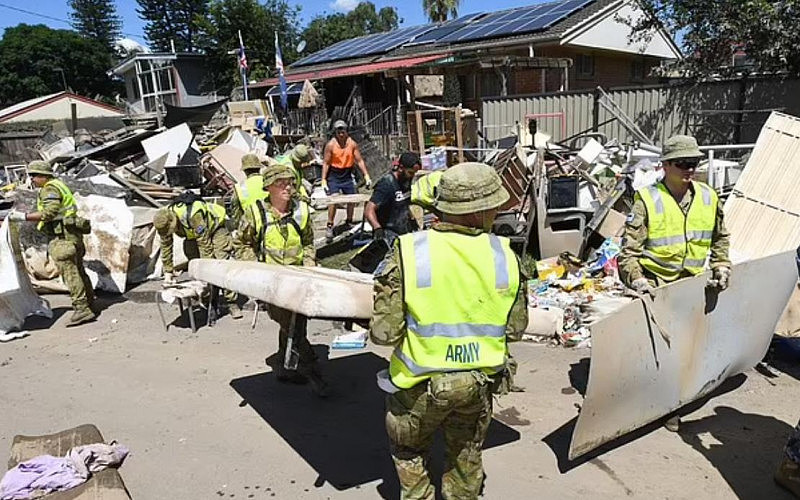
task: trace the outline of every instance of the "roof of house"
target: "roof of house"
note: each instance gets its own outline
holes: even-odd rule
[[[166,60],[187,59],[198,59],[206,57],[205,55],[191,52],[138,52],[122,60],[108,71],[109,74],[121,74],[126,72],[133,66],[136,61],[153,60]]]
[[[74,99],[82,102],[122,114],[125,112],[113,106],[85,97],[65,91],[55,93],[35,98],[18,103],[0,110],[0,122],[5,121],[25,113],[57,101],[64,98]]]

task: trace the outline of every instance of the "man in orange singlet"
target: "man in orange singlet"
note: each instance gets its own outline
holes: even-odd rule
[[[342,120],[337,120],[334,124],[334,137],[325,145],[322,172],[322,185],[327,195],[336,194],[356,194],[356,187],[353,175],[353,167],[357,164],[364,177],[368,189],[371,185],[371,180],[357,143],[350,137],[347,131],[347,123]],[[326,233],[326,240],[330,242],[333,238],[333,225],[338,205],[330,205],[328,209],[328,219]],[[354,204],[346,204],[347,213],[346,224],[353,225]]]

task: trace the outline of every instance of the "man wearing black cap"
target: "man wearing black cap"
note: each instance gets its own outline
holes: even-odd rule
[[[366,205],[365,216],[373,229],[373,234],[376,239],[385,238],[390,245],[397,236],[410,232],[416,227],[409,210],[411,193],[411,181],[416,173],[421,167],[420,158],[416,153],[406,152],[401,155],[398,165],[377,182],[370,200]]]

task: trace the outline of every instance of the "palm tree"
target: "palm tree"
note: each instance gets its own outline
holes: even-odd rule
[[[431,22],[445,22],[449,17],[456,18],[459,5],[459,0],[423,0],[423,8]]]

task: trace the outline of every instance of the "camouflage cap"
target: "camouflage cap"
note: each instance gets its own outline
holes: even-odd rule
[[[241,157],[241,167],[243,171],[254,170],[258,170],[263,166],[261,162],[256,154],[247,154]]]
[[[264,181],[264,187],[267,187],[272,184],[277,180],[282,179],[295,179],[295,174],[293,168],[289,166],[280,164],[273,164],[264,169],[263,175]]]
[[[699,150],[697,141],[694,137],[686,135],[676,135],[667,139],[662,148],[662,161],[666,161],[678,159],[691,158],[700,158],[706,156]]]
[[[442,175],[437,191],[436,209],[444,213],[455,215],[460,215],[484,211],[500,207],[511,197],[503,186],[500,177],[492,167],[486,164],[474,162],[467,162],[455,166],[445,171]]]
[[[174,212],[168,208],[161,208],[156,213],[153,219],[153,224],[156,230],[161,234],[173,234],[177,227],[178,220]]]
[[[305,163],[311,160],[312,158],[309,148],[303,144],[299,144],[294,147],[290,155],[293,162]]]
[[[52,167],[48,162],[40,160],[30,162],[27,167],[27,173],[30,175],[36,174],[40,175],[53,176],[54,174]]]

